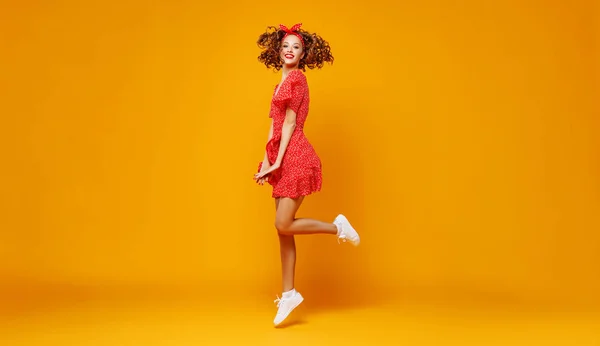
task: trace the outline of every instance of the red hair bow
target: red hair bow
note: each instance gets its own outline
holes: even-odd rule
[[[300,28],[302,25],[302,23],[298,23],[288,29],[287,27],[281,24],[279,26],[282,31],[286,32],[286,33],[282,39],[282,41],[289,35],[291,34],[297,36],[300,40],[301,41],[303,46],[304,46],[304,41],[301,35],[297,32]]]

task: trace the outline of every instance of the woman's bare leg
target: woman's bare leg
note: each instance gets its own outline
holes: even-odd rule
[[[297,199],[285,198],[275,198],[276,210],[276,218],[275,223],[278,233],[280,245],[280,252],[282,267],[282,297],[274,301],[277,302],[278,310],[274,320],[276,326],[280,324],[304,299],[300,293],[296,291],[294,286],[296,257],[295,234],[331,234],[336,235],[341,239],[348,239],[357,245],[359,240],[358,235],[349,224],[343,215],[338,215],[335,220],[336,223],[329,223],[307,218],[300,219],[296,219],[295,215],[303,200],[303,197]]]
[[[286,235],[279,233],[280,253],[282,268],[282,292],[286,292],[292,290],[294,287],[295,267],[296,259],[296,251],[295,240],[293,235]],[[277,214],[279,211],[280,198],[275,199]]]
[[[303,201],[303,196],[297,199],[285,198],[276,198],[276,218],[275,225],[278,231],[280,246],[280,253],[282,265],[282,284],[283,292],[291,291],[294,287],[295,268],[296,258],[295,234],[316,234],[320,233],[331,234],[337,234],[337,227],[333,224],[311,219],[295,219],[296,213]]]
[[[275,224],[276,229],[280,235],[297,235],[320,234],[329,234],[336,235],[338,232],[337,226],[333,223],[320,221],[315,219],[303,218],[296,219],[295,215],[303,200],[303,197],[295,199],[287,198],[280,198],[278,202]]]

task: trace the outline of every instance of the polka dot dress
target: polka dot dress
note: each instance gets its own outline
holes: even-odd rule
[[[273,186],[272,198],[285,197],[296,198],[320,191],[322,183],[322,172],[320,159],[304,133],[303,128],[308,115],[309,105],[309,91],[306,77],[301,70],[292,70],[281,84],[278,92],[276,85],[273,95],[269,117],[273,119],[273,135],[266,145],[266,149],[268,160],[272,164],[276,161],[282,134],[282,127],[285,119],[287,107],[296,112],[296,127],[290,139],[279,169],[270,174],[268,182]],[[258,165],[261,170],[262,162]]]

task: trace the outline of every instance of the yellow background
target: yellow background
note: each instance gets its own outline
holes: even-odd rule
[[[257,63],[256,38],[269,25],[303,23],[305,29],[319,33],[331,43],[335,65],[307,73],[312,101],[306,132],[324,162],[324,191],[307,199],[298,215],[330,220],[343,211],[361,233],[363,244],[358,248],[337,244],[334,237],[310,236],[298,239],[297,287],[315,298],[352,296],[375,300],[390,295],[410,294],[463,300],[542,301],[565,304],[600,303],[600,159],[598,107],[598,8],[590,1],[415,2],[369,1],[340,4],[318,1],[282,2],[117,1],[4,1],[0,10],[0,55],[2,119],[2,216],[0,220],[0,272],[4,287],[129,287],[179,289],[226,294],[241,290],[273,295],[280,292],[280,264],[270,187],[257,187],[252,179],[267,140],[270,96],[280,77]]]

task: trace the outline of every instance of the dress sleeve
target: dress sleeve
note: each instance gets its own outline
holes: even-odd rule
[[[284,84],[279,92],[282,93],[282,99],[287,108],[292,109],[297,114],[304,99],[305,93],[305,89],[306,82],[305,77],[303,73],[299,71],[289,74],[288,78],[290,78],[289,83]]]
[[[293,81],[292,85],[291,96],[288,106],[290,108],[297,114],[302,103],[304,99],[305,91],[305,79],[304,81],[305,76],[300,72],[296,73],[296,77]]]

